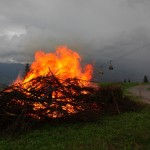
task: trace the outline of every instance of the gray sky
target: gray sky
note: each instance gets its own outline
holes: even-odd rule
[[[67,45],[72,49],[79,52],[83,57],[89,59],[93,62],[98,60],[103,64],[111,59],[116,61],[116,62],[125,64],[128,66],[133,64],[136,68],[139,63],[139,66],[149,66],[150,62],[150,1],[148,0],[0,0],[0,62],[29,62],[33,59],[34,51],[38,49],[43,49],[46,51],[54,51],[55,48],[61,45]]]

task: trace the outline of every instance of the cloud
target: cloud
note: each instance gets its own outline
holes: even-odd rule
[[[0,61],[3,62],[9,61],[20,62],[27,62],[32,61],[35,50],[39,49],[43,49],[46,51],[54,51],[55,48],[60,45],[67,45],[71,48],[79,52],[84,57],[96,61],[107,61],[115,59],[123,55],[131,61],[135,59],[140,60],[149,59],[148,56],[150,54],[149,47],[143,47],[150,42],[150,2],[147,0],[94,0],[84,0],[80,1],[68,0],[57,0],[53,1],[45,0],[41,1],[33,0],[0,0]],[[130,55],[130,51],[136,49],[142,49]]]

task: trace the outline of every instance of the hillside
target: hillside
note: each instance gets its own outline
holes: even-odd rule
[[[19,72],[22,73],[24,68],[24,65],[23,64],[19,64],[15,63],[16,64],[12,64],[8,63],[10,64],[6,63],[0,63],[0,83],[7,84],[7,85],[11,83],[12,83],[13,79],[14,81],[17,76],[18,76]]]

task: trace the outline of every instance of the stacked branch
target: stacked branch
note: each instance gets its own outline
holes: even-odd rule
[[[27,121],[37,119],[45,120],[44,119],[63,117],[85,111],[91,107],[91,103],[89,97],[94,94],[94,89],[89,87],[84,86],[83,81],[79,80],[75,78],[69,78],[65,80],[60,79],[62,78],[56,77],[52,72],[50,76],[40,77],[38,77],[29,81],[29,82],[21,84],[15,84],[10,86],[6,88],[2,91],[0,93],[0,117],[1,127],[14,126],[20,126],[20,124],[23,128],[27,122]]]

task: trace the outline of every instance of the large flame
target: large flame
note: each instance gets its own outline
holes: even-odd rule
[[[80,55],[76,52],[73,51],[65,46],[60,46],[62,47],[58,47],[54,53],[46,53],[41,50],[37,51],[35,54],[35,59],[33,63],[31,64],[30,69],[30,70],[23,80],[20,79],[20,77],[16,79],[17,80],[13,83],[26,83],[33,79],[38,77],[41,76],[45,76],[49,75],[52,71],[53,74],[60,76],[60,78],[64,79],[71,78],[76,78],[84,81],[89,81],[92,77],[93,69],[92,65],[88,64],[83,68],[82,68],[80,63],[81,59]],[[88,84],[88,82],[84,82],[84,85]],[[51,72],[50,71],[51,69]]]
[[[53,74],[59,78],[62,82],[67,79],[71,78],[75,78],[80,80],[80,82],[79,84],[86,86],[90,85],[88,84],[90,83],[85,81],[90,81],[90,80],[92,77],[93,69],[92,65],[88,64],[83,68],[81,66],[80,61],[81,63],[81,58],[79,54],[78,53],[73,51],[65,46],[60,46],[62,47],[58,47],[54,53],[46,53],[41,50],[37,51],[35,54],[35,59],[33,63],[31,64],[30,69],[26,76],[21,80],[19,76],[14,83],[17,84],[21,84],[23,88],[29,90],[32,86],[33,82],[31,81],[39,77],[50,76]],[[62,106],[62,109],[66,110],[70,113],[74,113],[74,110],[72,105],[68,104],[64,105],[66,106]],[[34,110],[38,110],[39,109],[44,108],[44,106],[40,104],[36,103],[34,105]],[[52,118],[53,117],[55,117],[58,115],[53,114]],[[55,97],[55,93],[54,94],[53,92],[52,97]],[[60,96],[62,96],[61,93],[56,93],[58,94],[56,95],[60,94]],[[66,101],[69,101],[69,99],[66,99]],[[38,85],[41,86],[45,86],[43,85]],[[43,96],[45,95],[40,95]]]

